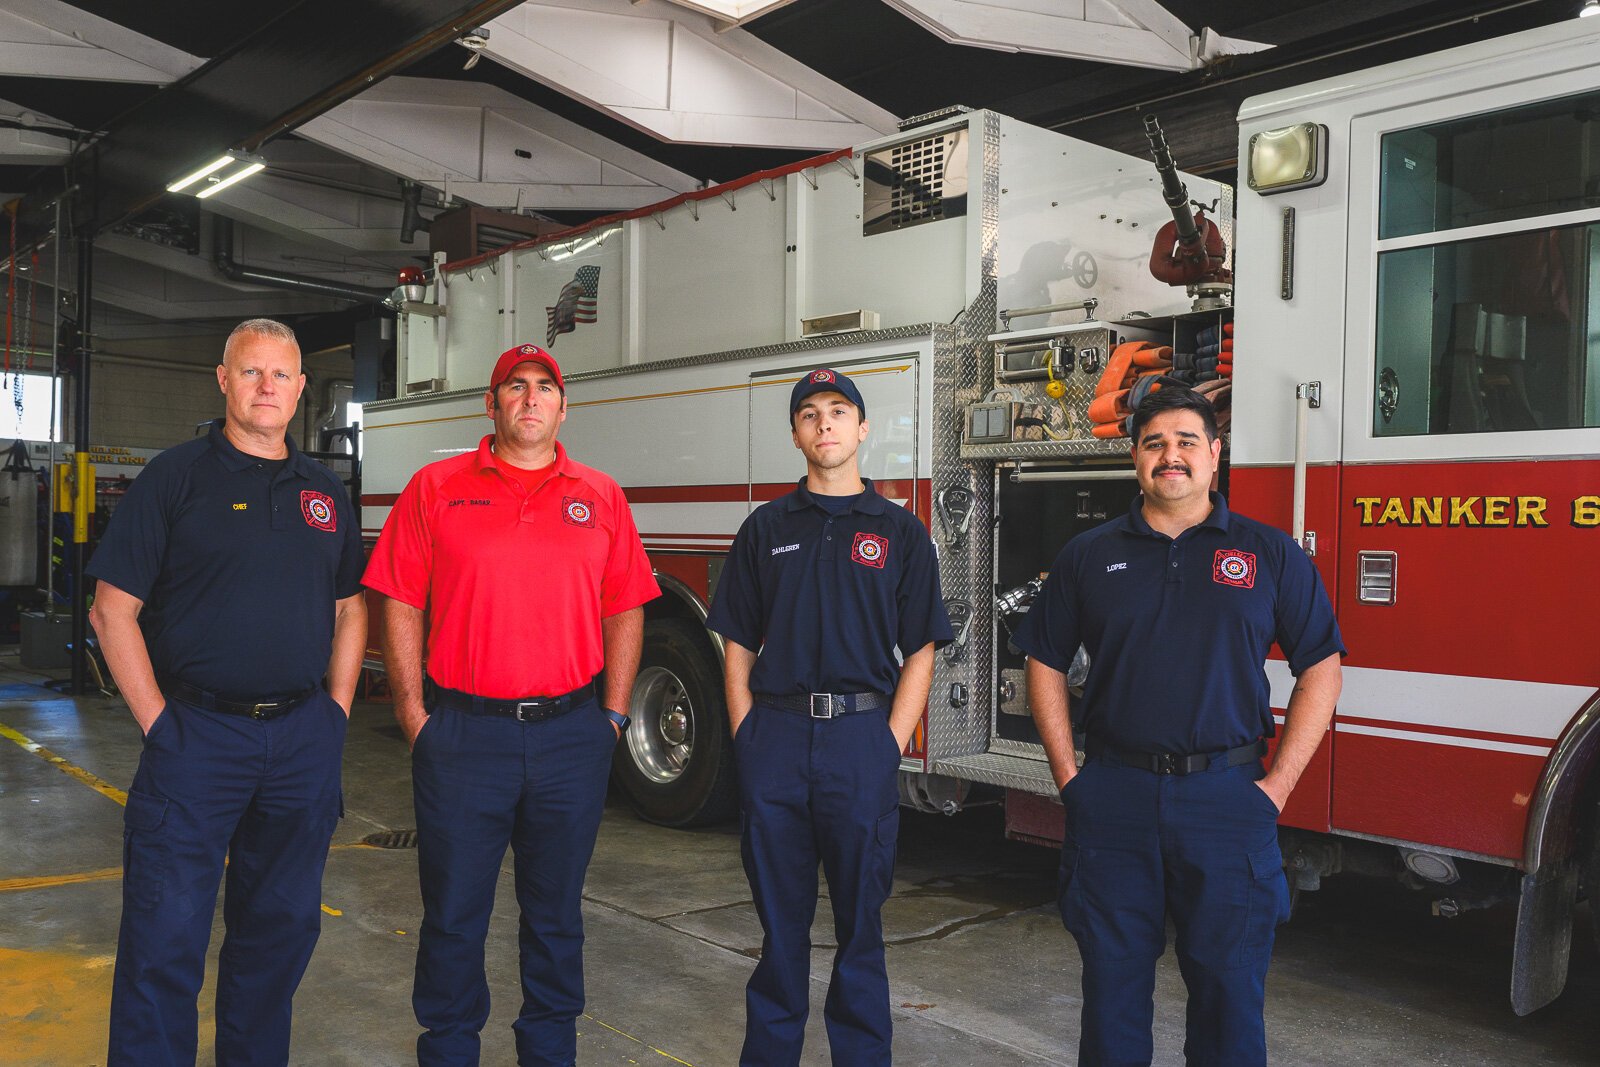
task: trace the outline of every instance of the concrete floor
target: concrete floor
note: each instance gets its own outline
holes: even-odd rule
[[[1515,1018],[1506,999],[1512,916],[1507,909],[1444,921],[1430,918],[1420,898],[1388,885],[1345,877],[1302,899],[1295,920],[1280,932],[1266,1006],[1273,1063],[1307,1065],[1600,1063],[1600,966],[1583,916],[1567,991],[1555,1005],[1527,1019]],[[0,654],[0,1065],[62,1067],[101,1063],[120,897],[120,808],[111,796],[131,781],[139,750],[136,728],[119,702],[98,698],[74,701],[26,684],[13,655]],[[1053,911],[1054,853],[1002,840],[998,811],[979,808],[952,819],[906,813],[894,896],[886,909],[897,1062],[914,1067],[1014,1067],[1074,1063],[1079,1003],[1076,953]],[[735,1063],[742,1032],[742,988],[760,939],[731,828],[676,833],[644,824],[616,804],[607,812],[586,892],[588,1012],[580,1022],[580,1062],[587,1067],[724,1067]],[[416,1030],[408,1007],[415,930],[420,914],[414,852],[361,846],[370,832],[413,826],[405,749],[385,707],[361,704],[352,723],[345,763],[346,819],[338,830],[325,881],[323,936],[298,997],[293,1063],[377,1067],[409,1064]],[[494,1009],[485,1037],[485,1064],[513,1064],[509,1027],[515,1012],[515,911],[508,865],[488,945]],[[1157,1064],[1182,1063],[1183,989],[1170,953],[1160,968],[1156,1010]],[[821,1018],[832,926],[825,905],[818,919],[813,1013],[805,1065],[828,1063]],[[209,987],[201,1001],[202,1064],[209,1061]]]

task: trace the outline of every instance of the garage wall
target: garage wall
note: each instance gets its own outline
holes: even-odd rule
[[[222,415],[222,400],[212,366],[201,366],[192,371],[98,361],[92,371],[89,426],[91,443],[108,446],[166,448],[193,437],[196,423]],[[70,405],[70,392],[65,400]]]
[[[214,364],[199,365],[193,370],[100,360],[94,365],[90,401],[90,438],[93,445],[165,449],[195,436],[196,424],[223,415],[223,398],[217,386]],[[333,366],[325,370],[308,362],[308,369],[314,376],[303,395],[292,426],[298,444],[307,446],[300,436],[308,411],[312,436],[326,412],[322,409],[328,392],[321,383],[334,378],[349,379],[348,360],[345,356],[343,374]],[[70,381],[64,401],[71,407]],[[67,441],[71,441],[73,431],[68,418]]]

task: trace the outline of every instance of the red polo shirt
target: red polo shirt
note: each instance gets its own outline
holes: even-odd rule
[[[552,466],[530,472],[502,466],[491,450],[489,434],[476,451],[427,465],[414,475],[393,507],[371,557],[362,582],[377,592],[428,612],[428,673],[441,686],[495,699],[559,695],[585,684],[604,667],[601,620],[643,604],[660,594],[622,491],[612,478],[572,461],[558,442]]]

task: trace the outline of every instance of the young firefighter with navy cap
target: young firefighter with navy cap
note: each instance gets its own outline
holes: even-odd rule
[[[1150,1064],[1156,963],[1165,950],[1167,918],[1174,920],[1178,963],[1189,993],[1185,1055],[1189,1067],[1265,1067],[1264,984],[1276,925],[1287,917],[1288,895],[1275,826],[1280,812],[1327,730],[1340,689],[1341,640],[1327,593],[1306,553],[1286,533],[1235,513],[1210,487],[1222,447],[1210,402],[1187,389],[1162,389],[1141,403],[1132,417],[1133,463],[1142,492],[1126,515],[1082,534],[1065,546],[1013,643],[1026,652],[1029,700],[1066,812],[1059,908],[1082,958],[1081,1067]],[[1261,759],[1275,727],[1264,661],[1276,641],[1296,679],[1272,767],[1264,774]],[[1092,657],[1082,702],[1071,711],[1086,735],[1086,763],[1077,769],[1065,675],[1081,643]]]
[[[726,638],[726,696],[740,780],[743,860],[764,932],[762,955],[746,989],[746,1031],[741,1067],[795,1067],[800,1059],[809,1004],[810,932],[817,901],[818,862],[827,876],[838,944],[824,1015],[836,1067],[873,1067],[892,1063],[890,1006],[880,911],[890,891],[898,826],[898,768],[902,752],[926,705],[936,647],[953,639],[940,594],[935,553],[927,531],[910,511],[887,502],[859,472],[857,452],[868,433],[865,405],[856,384],[834,370],[816,368],[795,384],[790,400],[791,440],[806,458],[807,472],[794,491],[757,509],[744,522],[730,551],[706,625]]]

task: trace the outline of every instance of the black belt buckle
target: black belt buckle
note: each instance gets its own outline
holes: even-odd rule
[[[833,707],[834,695],[830,693],[810,693],[809,698],[809,715],[815,719],[832,719],[837,715]],[[818,697],[822,698],[821,710],[819,712]]]
[[[517,702],[514,706],[513,713],[517,721],[525,723],[542,721],[553,714],[551,709],[559,706],[560,700],[550,700],[536,699]]]
[[[1180,765],[1180,759],[1176,754],[1168,753],[1154,753],[1151,758],[1151,769],[1156,773],[1162,775],[1179,775],[1187,772],[1186,766]]]

